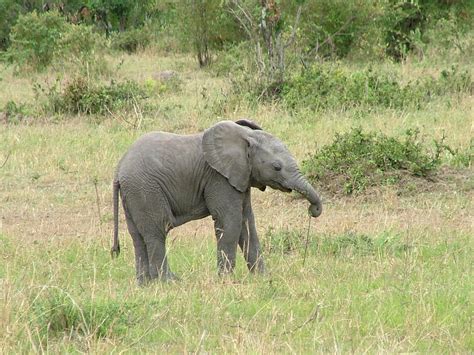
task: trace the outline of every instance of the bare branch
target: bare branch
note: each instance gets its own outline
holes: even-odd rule
[[[246,33],[249,38],[249,39],[253,39],[253,35],[251,31],[247,25],[244,21],[234,9],[231,8],[228,10],[239,23]]]
[[[300,6],[298,7],[295,21],[292,32],[289,39],[288,40],[285,44],[284,47],[287,48],[293,43],[296,36],[296,33],[300,19],[301,12],[302,8],[302,5],[298,5]]]
[[[238,11],[237,11],[231,7],[229,7],[229,11],[237,20],[241,25],[249,37],[250,39],[255,40],[254,31],[251,30],[255,28],[255,24],[252,18],[247,9],[244,8],[239,0],[231,0],[231,4],[232,4],[236,7]],[[243,19],[240,15],[239,14],[243,15]]]
[[[321,44],[317,43],[315,47],[313,47],[307,54],[306,52],[306,56],[310,56],[311,55],[315,52],[317,53],[321,47],[325,45],[325,44],[329,44],[333,46],[333,37],[337,36],[337,35],[341,34],[342,31],[346,29],[346,27],[356,19],[356,16],[351,16],[351,17],[347,19],[345,23],[334,33],[328,36]]]

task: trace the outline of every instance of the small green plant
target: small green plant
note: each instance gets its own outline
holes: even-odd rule
[[[271,227],[266,233],[262,241],[262,248],[265,253],[272,254],[287,254],[297,249],[302,237],[298,231],[294,230],[275,230]]]
[[[177,74],[171,71],[166,71],[161,73],[154,78],[147,78],[144,83],[144,87],[146,91],[150,96],[156,94],[160,95],[170,93],[178,93],[182,91],[182,81]]]
[[[12,123],[14,124],[19,123],[23,120],[28,116],[28,109],[27,105],[22,103],[18,103],[12,100],[9,100],[5,105],[3,109],[4,116],[7,123]]]
[[[472,166],[474,161],[474,138],[471,138],[469,146],[465,149],[458,148],[454,149],[448,145],[444,144],[444,135],[441,141],[435,141],[436,151],[440,153],[437,154],[441,154],[441,152],[446,152],[447,158],[449,160],[450,164],[456,167],[463,168],[468,168]]]
[[[35,88],[37,95],[43,94],[47,97],[46,108],[47,111],[57,113],[82,114],[96,114],[103,115],[119,110],[132,108],[142,100],[147,97],[146,90],[134,81],[126,81],[121,83],[117,83],[113,81],[107,85],[101,85],[93,84],[81,77],[76,77],[67,84],[63,90],[60,90],[58,80],[54,85],[49,88],[44,88],[40,85],[36,84]]]
[[[441,162],[441,154],[444,149],[443,144],[437,144],[435,151],[430,153],[419,138],[419,132],[415,130],[407,130],[403,138],[399,139],[379,133],[364,133],[361,128],[356,128],[344,134],[337,134],[333,142],[323,147],[303,163],[303,169],[310,180],[314,182],[318,181],[324,186],[330,187],[334,192],[342,192],[346,194],[351,194],[364,191],[369,187],[398,183],[405,177],[421,177],[426,178],[435,173]]]

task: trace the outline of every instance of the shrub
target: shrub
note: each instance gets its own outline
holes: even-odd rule
[[[213,60],[213,50],[220,49],[226,44],[240,42],[244,37],[241,28],[232,18],[227,11],[225,2],[218,0],[196,0],[194,1],[180,0],[176,2],[178,13],[184,15],[187,21],[179,21],[177,24],[178,36],[184,48],[192,49],[197,58],[200,67],[204,67],[210,65]]]
[[[55,60],[65,63],[73,63],[80,69],[103,71],[104,63],[100,56],[105,44],[100,36],[94,32],[91,26],[70,24],[66,22],[65,17],[56,12],[48,12],[39,14],[32,12],[19,18],[17,24],[12,28],[11,39],[12,43],[7,52],[6,58],[20,69],[43,70]]]
[[[103,47],[105,45],[100,35],[94,32],[92,26],[68,24],[64,29],[59,42],[60,56],[61,54],[63,60],[73,60],[90,62],[96,53],[99,46]]]
[[[91,26],[68,24],[58,44],[58,49],[56,53],[55,60],[62,65],[67,64],[67,70],[77,72],[82,76],[97,75],[101,75],[109,72],[107,62],[104,57],[104,48],[106,48],[104,37],[96,33]]]
[[[147,47],[151,40],[151,35],[146,27],[133,29],[118,33],[112,38],[112,46],[114,49],[121,50],[125,51],[129,53],[134,53]]]
[[[28,109],[27,105],[23,103],[18,103],[12,100],[9,100],[5,105],[3,109],[3,113],[6,123],[11,123],[15,124],[19,123],[25,119],[28,115],[29,110]]]
[[[308,159],[303,162],[303,171],[313,183],[317,181],[323,186],[327,186],[334,193],[342,192],[346,194],[351,194],[364,191],[369,187],[398,183],[405,177],[428,177],[436,171],[441,162],[440,156],[443,149],[442,142],[435,145],[435,151],[430,153],[418,138],[418,130],[407,130],[403,138],[399,139],[376,133],[365,133],[358,127],[344,134],[337,135],[332,143],[323,147]]]
[[[0,50],[6,50],[10,44],[10,39],[9,39],[11,28],[15,23],[21,11],[21,5],[17,1],[13,0],[1,0],[0,3]]]
[[[304,5],[298,30],[299,37],[298,38],[299,44],[306,59],[311,61],[311,57],[324,57],[341,58],[346,56],[350,51],[357,37],[367,32],[368,27],[372,25],[375,15],[383,12],[383,7],[378,3],[356,0],[320,0],[316,1],[304,1],[283,2],[283,12],[290,14],[294,14],[297,6]],[[285,20],[289,24],[294,22],[294,18],[288,16]]]
[[[414,49],[413,34],[417,31],[420,36],[426,21],[426,17],[420,5],[414,2],[407,2],[397,2],[390,6],[386,12],[386,34],[385,41],[387,46],[386,51],[389,56],[398,61],[404,59],[407,53]]]
[[[454,66],[448,70],[443,70],[438,78],[428,76],[403,84],[396,75],[376,71],[370,68],[362,70],[351,71],[336,65],[317,65],[288,80],[283,87],[282,96],[284,103],[291,109],[302,107],[310,108],[314,110],[333,108],[346,109],[353,107],[378,107],[395,108],[420,107],[434,97],[454,93],[472,93],[474,84],[468,71],[460,71]]]
[[[118,83],[112,82],[107,85],[95,85],[90,83],[85,79],[81,77],[77,77],[69,82],[63,90],[58,89],[59,83],[57,83],[49,89],[45,89],[38,85],[35,86],[36,92],[45,94],[47,98],[47,111],[58,113],[83,114],[98,114],[102,115],[122,109],[130,109],[141,100],[147,97],[145,91],[137,82],[129,81]]]
[[[178,93],[182,91],[182,87],[183,83],[182,81],[176,72],[169,70],[157,73],[153,78],[151,77],[146,79],[144,83],[145,88],[147,93],[151,96],[155,94],[161,95],[168,93]]]
[[[17,22],[12,28],[10,37],[11,43],[7,54],[9,61],[14,63],[21,68],[29,67],[35,70],[41,70],[48,66],[52,61],[58,49],[62,34],[65,30],[67,25],[65,18],[56,12],[49,12],[38,14],[34,11],[20,16]]]

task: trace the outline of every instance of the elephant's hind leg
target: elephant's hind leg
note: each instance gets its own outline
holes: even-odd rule
[[[150,280],[149,263],[147,249],[143,238],[132,219],[126,208],[124,208],[128,230],[132,238],[134,247],[135,255],[136,277],[139,285],[144,285]]]
[[[170,213],[166,199],[159,189],[157,187],[153,193],[146,191],[141,191],[133,193],[133,198],[126,199],[125,201],[133,221],[141,237],[138,249],[140,253],[145,249],[148,271],[150,279],[158,278],[162,280],[171,280],[176,278],[171,272],[168,265],[166,250],[166,235],[170,225]]]
[[[166,247],[166,233],[162,228],[157,228],[153,231],[146,232],[144,237],[147,247],[148,254],[150,275],[152,279],[154,278],[158,278],[164,281],[170,281],[178,279],[171,271],[168,265]]]

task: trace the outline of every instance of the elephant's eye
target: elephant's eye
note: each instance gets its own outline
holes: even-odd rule
[[[280,163],[278,162],[273,162],[273,164],[272,164],[275,171],[281,171],[282,168]]]

